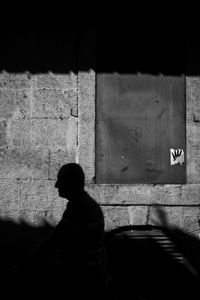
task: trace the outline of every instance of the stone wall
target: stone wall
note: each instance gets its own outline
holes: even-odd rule
[[[77,103],[78,99],[77,94],[77,76],[72,73],[68,75],[57,75],[49,74],[39,75],[2,73],[0,76],[0,196],[1,201],[0,206],[1,216],[8,216],[14,218],[21,218],[36,224],[41,221],[41,218],[45,217],[52,222],[56,222],[59,218],[65,205],[63,200],[57,197],[57,192],[54,188],[54,184],[58,168],[64,163],[75,161],[77,156],[77,140],[78,128]]]
[[[64,199],[58,197],[57,191],[54,187],[57,172],[62,163],[75,162],[81,163],[86,175],[86,188],[89,192],[100,204],[104,212],[107,230],[121,225],[138,224],[151,224],[151,219],[155,217],[155,203],[164,206],[169,216],[170,221],[191,232],[198,233],[200,228],[198,222],[200,218],[200,118],[200,78],[186,77],[186,95],[187,113],[186,117],[187,181],[186,185],[117,185],[95,184],[95,86],[96,74],[93,70],[86,72],[72,73],[64,75],[46,74],[32,75],[28,73],[20,74],[9,74],[5,72],[0,74],[0,217],[16,219],[23,219],[37,225],[45,219],[54,225],[59,220],[66,203]]]

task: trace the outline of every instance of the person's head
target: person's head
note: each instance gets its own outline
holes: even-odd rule
[[[57,176],[57,180],[55,186],[58,190],[60,198],[61,197],[66,198],[69,200],[78,193],[84,190],[85,180],[84,172],[83,171],[80,165],[75,163],[70,163],[63,165],[60,169]]]

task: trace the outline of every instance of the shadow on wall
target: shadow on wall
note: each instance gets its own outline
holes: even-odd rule
[[[12,220],[0,219],[0,234],[1,232],[0,241],[1,245],[0,249],[1,265],[1,269],[7,269],[16,263],[28,253],[32,248],[52,231],[53,231],[54,227],[49,224],[50,223],[44,222],[43,226],[37,226],[39,227],[29,225],[28,223],[22,220],[18,222],[13,222]]]
[[[199,299],[199,283],[198,279],[183,261],[178,260],[163,247],[165,242],[169,242],[160,235],[158,228],[150,226],[127,226],[105,233],[105,238],[108,260],[108,270],[112,280],[106,292],[107,299],[124,299],[132,295],[132,299],[144,299],[148,300],[167,299]],[[14,283],[7,281],[7,270],[20,259],[29,251],[54,228],[47,223],[39,227],[33,227],[24,222],[16,223],[9,220],[0,220],[1,244],[0,250],[1,264],[1,291],[4,287],[7,292],[10,291],[16,296],[18,291],[21,297],[27,298],[27,293],[37,295],[37,299],[44,299],[44,296],[49,299],[55,299],[55,294],[58,296],[62,289],[66,294],[66,299],[72,299],[67,297],[69,289],[63,275],[63,281],[62,288],[57,282],[49,282],[44,278],[40,282],[35,276],[34,280],[21,281]],[[181,236],[180,234],[178,239],[188,245],[187,249],[190,253],[190,258],[200,247],[199,243],[188,236]],[[43,294],[38,290],[43,286]],[[40,266],[36,272],[40,273]],[[9,299],[9,293],[7,293],[7,299]],[[194,256],[194,261],[198,258]]]
[[[32,16],[26,14],[20,19],[16,16],[6,20],[7,30],[2,32],[1,38],[0,61],[0,69],[9,72],[21,72],[42,73],[50,71],[56,73],[66,73],[70,71],[76,72],[80,70],[87,71],[92,68],[98,72],[141,73],[173,75],[197,72],[198,51],[193,28],[188,29],[192,22],[187,21],[186,28],[186,19],[182,10],[169,7],[154,8],[152,3],[150,7],[124,7],[115,3],[115,7],[104,7],[100,5],[92,9],[85,7],[79,11],[69,7],[67,14],[62,15],[46,16],[42,15]],[[4,19],[1,26],[4,28]]]
[[[200,262],[198,254],[200,250],[200,241],[192,236],[187,234],[181,230],[177,229],[177,231],[173,230],[169,234],[164,230],[157,226],[146,225],[144,226],[125,226],[107,233],[106,240],[109,265],[109,272],[113,280],[114,288],[119,296],[119,299],[123,299],[124,292],[127,296],[132,294],[133,299],[147,299],[151,300],[160,299],[199,299],[200,295],[199,282],[200,269],[199,268]]]

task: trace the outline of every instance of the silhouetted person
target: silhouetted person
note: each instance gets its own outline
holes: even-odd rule
[[[69,200],[66,210],[64,212],[61,220],[57,226],[55,231],[56,247],[56,258],[58,265],[67,267],[71,274],[69,275],[77,279],[84,282],[88,280],[89,285],[96,285],[103,286],[106,282],[107,277],[106,270],[106,257],[104,243],[104,218],[100,206],[89,195],[84,189],[85,181],[83,170],[78,164],[71,163],[63,166],[59,171],[55,186],[58,190],[59,196]]]
[[[85,182],[85,178],[84,173],[79,164],[71,163],[62,166],[58,173],[57,180],[55,186],[58,190],[59,196],[68,199],[67,206],[60,221],[53,232],[44,240],[29,254],[13,268],[13,273],[19,273],[24,270],[24,274],[26,274],[26,270],[39,261],[39,258],[47,256],[49,252],[53,253],[51,257],[52,261],[49,261],[49,266],[45,265],[44,270],[40,270],[39,278],[44,277],[62,282],[66,288],[79,289],[80,287],[86,291],[91,291],[96,289],[96,294],[102,291],[105,286],[107,281],[106,258],[104,243],[104,219],[102,211],[100,207],[95,200],[91,198],[89,194],[84,190]]]

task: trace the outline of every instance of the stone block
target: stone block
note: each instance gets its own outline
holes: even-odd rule
[[[5,119],[11,117],[13,114],[15,103],[16,94],[17,94],[15,90],[0,90],[0,116],[1,120],[3,118]]]
[[[11,90],[12,89],[16,90],[22,89],[20,90],[28,89],[31,87],[32,83],[32,78],[31,74],[27,73],[21,74],[17,74],[11,73],[4,72],[0,73],[0,89],[7,89]]]
[[[182,186],[182,201],[180,201],[184,204],[193,205],[200,205],[200,184],[187,184]]]
[[[116,204],[141,204],[152,203],[154,199],[153,198],[153,191],[154,187],[150,185],[113,185],[107,184],[109,185],[99,184],[91,184],[86,187],[89,193],[100,203],[105,204],[103,203]]]
[[[200,183],[200,123],[188,123],[187,126],[187,182],[190,183]]]
[[[73,118],[71,118],[67,120],[38,120],[38,122],[32,122],[31,139],[34,148],[47,148],[53,150],[57,150],[61,149],[66,151],[66,150],[70,151],[76,148],[77,142],[77,120]]]
[[[10,148],[18,148],[23,149],[29,148],[30,151],[35,150],[49,150],[47,149],[56,150],[61,149],[70,151],[76,148],[77,142],[77,122],[76,118],[71,118],[67,120],[51,120],[47,119],[33,120],[19,120],[11,122],[10,123],[7,130],[7,143]]]
[[[55,180],[22,180],[21,183],[21,204],[22,210],[26,212],[27,216],[25,219],[31,215],[38,216],[36,215],[43,216],[41,217],[52,224],[57,223],[61,218],[66,206],[67,200],[58,196],[58,192],[55,186]]]
[[[94,184],[86,185],[86,189],[93,198],[97,200],[98,203],[103,204],[118,205],[122,204],[131,205],[152,205],[156,204],[171,205],[194,205],[200,203],[199,195],[200,193],[199,189],[199,185],[195,184],[187,185],[149,185],[118,185]]]
[[[45,223],[46,218],[45,215],[45,211],[30,210],[26,209],[25,210],[21,210],[17,211],[18,212],[14,215],[15,221],[16,219],[19,224],[22,223],[24,223],[30,226],[38,227]]]
[[[179,207],[163,207],[163,209],[166,213],[167,214],[168,222],[172,225],[177,226],[182,229],[188,232],[189,233],[199,235],[200,233],[199,218],[200,220],[200,207],[181,206]],[[159,220],[157,215],[156,213],[156,209],[155,207],[151,207],[148,221],[149,220],[148,224],[154,224],[155,226],[154,219],[159,225]]]
[[[7,122],[5,121],[0,121],[0,152],[1,154],[1,149],[6,147],[7,143],[6,142],[6,130]]]
[[[126,209],[128,209],[129,219],[129,225],[145,225],[147,221],[148,217],[148,211],[149,211],[147,206],[130,206]]]
[[[9,221],[16,222],[16,220],[18,217],[19,212],[15,210],[13,210],[10,208],[7,210],[2,210],[1,208],[0,213],[0,218],[2,221],[6,220],[4,221]]]
[[[57,190],[56,190],[54,185],[55,185],[54,181],[48,180],[21,180],[21,205],[23,210],[37,211],[41,211],[41,210],[45,211],[50,209],[58,196]]]
[[[186,105],[187,111],[186,109],[187,115],[187,122],[199,122],[200,120],[200,77],[186,77]]]
[[[0,149],[0,178],[48,178],[49,174],[49,159],[48,152],[39,149],[37,150],[31,149],[25,148],[27,149],[21,149],[17,148],[15,149]]]
[[[147,216],[148,208],[144,206],[130,206],[126,207],[118,206],[115,207],[111,206],[101,206],[104,215],[105,223],[105,230],[108,231],[122,226],[137,225],[145,225],[147,221]]]
[[[71,72],[71,73],[63,75],[59,74],[48,73],[46,74],[34,75],[34,88],[39,89],[55,89],[65,91],[63,90],[75,89],[76,91],[77,87],[77,75]]]
[[[18,148],[23,149],[29,149],[29,150],[33,148],[31,137],[32,125],[32,121],[26,119],[22,120],[14,120],[10,119],[7,121],[6,134],[6,141],[8,149],[14,149]]]
[[[200,77],[187,77],[186,80],[186,119],[187,141],[187,183],[200,183],[200,126]]]
[[[102,210],[104,215],[105,225],[105,230],[107,231],[123,226],[130,225],[129,216],[127,207],[122,207],[102,206]]]
[[[13,179],[0,179],[0,216],[1,216],[3,212],[15,210],[16,208],[20,206],[20,184],[19,180]]]
[[[8,118],[21,119],[25,118],[29,114],[30,108],[30,102],[29,91],[24,90],[0,89],[0,120],[4,120]]]
[[[173,184],[172,185],[168,184],[164,185],[156,185],[153,190],[153,199],[152,203],[158,203],[156,204],[162,203],[160,204],[175,205],[182,204],[182,197],[181,199],[182,193],[182,186]],[[149,204],[151,204],[150,202]]]
[[[133,205],[148,204],[158,203],[167,204],[180,204],[181,200],[181,185],[154,185],[156,186],[150,185],[107,185],[95,184],[93,185],[87,185],[87,189],[89,193],[95,197],[99,203],[120,204],[135,204]]]
[[[77,115],[77,92],[70,91],[72,92],[70,93],[60,91],[62,90],[44,89],[39,89],[34,91],[32,100],[33,98],[31,117],[34,118],[69,118],[73,113],[73,115]]]
[[[37,227],[41,226],[44,224],[48,224],[51,226],[55,227],[56,223],[57,224],[56,220],[47,217],[47,213],[46,211],[26,210],[21,210],[23,209],[16,210],[18,209],[12,210],[11,209],[7,211],[2,211],[0,214],[0,218],[5,220],[6,221],[11,221],[17,224],[24,224],[28,226],[32,226]]]
[[[67,148],[64,152],[63,150],[53,151],[50,152],[50,165],[49,174],[49,178],[54,179],[58,178],[57,177],[58,172],[61,166],[68,163],[75,163],[76,161],[77,152],[75,148],[68,151]]]
[[[79,125],[78,132],[79,140],[78,161],[83,168],[85,172],[86,178],[86,182],[91,183],[93,182],[95,174],[95,72],[91,70],[92,71],[86,72],[79,72],[78,77],[78,82],[79,98],[78,102],[79,120]]]
[[[73,118],[71,118],[67,120],[38,120],[38,122],[33,122],[32,125],[31,138],[33,145],[33,147],[38,148],[47,148],[52,150],[56,150],[60,149],[65,150],[67,149],[68,151],[72,150],[76,147],[77,141],[77,120]]]

